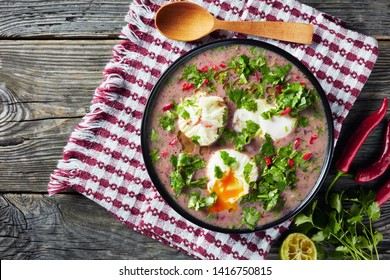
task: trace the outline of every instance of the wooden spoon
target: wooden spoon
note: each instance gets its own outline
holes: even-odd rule
[[[180,41],[194,41],[216,30],[225,30],[269,38],[290,42],[305,44],[311,44],[314,30],[311,24],[288,22],[264,21],[222,21],[215,18],[206,10],[200,6],[191,2],[180,1],[169,3],[163,6],[157,11],[155,19],[155,24],[159,32],[168,38]]]

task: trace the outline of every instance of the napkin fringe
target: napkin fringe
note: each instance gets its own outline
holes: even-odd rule
[[[152,19],[154,18],[154,14],[150,7],[146,4],[144,0],[136,0],[130,6],[129,12],[125,17],[125,21],[132,25],[130,29],[128,25],[123,27],[121,32],[120,37],[125,39],[129,39],[130,41],[138,43],[141,39],[139,37],[133,29],[136,28],[141,32],[145,32],[150,28],[142,19],[142,17]]]

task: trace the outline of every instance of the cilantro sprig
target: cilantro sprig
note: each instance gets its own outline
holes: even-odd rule
[[[312,240],[316,242],[318,246],[322,245],[327,248],[331,248],[328,256],[329,258],[363,260],[379,259],[377,247],[378,243],[383,239],[383,235],[378,231],[373,229],[373,222],[380,218],[380,209],[376,201],[374,203],[375,191],[360,188],[347,192],[335,192],[331,193],[329,202],[322,205],[319,200],[315,200],[305,212],[297,215],[294,220],[297,230],[308,234]]]
[[[250,206],[252,207],[247,207],[243,208],[242,219],[242,224],[239,226],[245,225],[250,229],[254,230],[257,223],[261,218],[261,212],[256,209],[257,208]]]
[[[243,90],[235,87],[229,87],[226,92],[230,100],[237,104],[237,108],[239,109],[241,108],[245,108],[246,110],[256,112],[258,107],[257,106],[256,100],[254,95]]]
[[[246,120],[246,127],[240,132],[236,134],[235,141],[235,149],[236,149],[240,151],[243,149],[245,145],[249,144],[254,137],[258,134],[260,130],[260,126],[252,120],[248,120],[247,122]]]
[[[238,82],[240,83],[238,84],[244,84],[248,83],[248,79],[250,75],[259,70],[262,66],[266,64],[266,62],[265,57],[260,55],[252,57],[251,58],[244,54],[241,54],[234,59],[229,62],[228,64],[229,68],[233,68],[235,72],[239,78]]]

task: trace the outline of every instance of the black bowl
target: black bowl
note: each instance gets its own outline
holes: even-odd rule
[[[162,75],[154,87],[148,100],[143,117],[141,131],[141,146],[146,168],[153,183],[160,194],[171,207],[187,220],[203,228],[224,233],[249,233],[267,229],[282,223],[296,215],[308,205],[317,193],[324,181],[329,170],[334,147],[333,123],[332,116],[328,101],[322,87],[312,73],[296,58],[287,52],[273,45],[259,41],[247,39],[228,39],[209,43],[193,49],[182,56],[173,63]],[[305,199],[293,210],[286,215],[272,222],[257,227],[253,230],[246,228],[242,228],[235,229],[219,227],[208,223],[193,216],[185,209],[179,205],[166,188],[161,182],[152,162],[148,141],[151,129],[149,125],[152,111],[156,108],[155,101],[165,83],[178,68],[194,57],[207,50],[230,45],[247,45],[259,47],[273,52],[285,58],[299,69],[310,81],[318,93],[324,108],[328,130],[328,138],[327,151],[319,177],[316,183]]]

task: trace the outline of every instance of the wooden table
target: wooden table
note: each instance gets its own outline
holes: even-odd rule
[[[110,58],[112,48],[119,40],[118,36],[131,0],[105,1],[101,0],[89,1],[8,1],[0,0],[0,211],[0,259],[191,259],[190,257],[134,232],[117,221],[101,207],[75,192],[68,192],[48,198],[47,187],[49,177],[62,155],[62,150],[71,132],[84,114],[88,112],[94,90],[102,80],[102,70]],[[348,137],[362,119],[374,111],[385,96],[390,97],[390,0],[371,1],[367,0],[349,0],[327,1],[301,0],[305,3],[346,20],[349,28],[374,36],[379,40],[380,55],[372,75],[345,122],[335,155],[339,154]],[[384,121],[370,135],[354,162],[353,167],[361,166],[375,160],[380,151],[385,125]],[[382,207],[382,217],[374,226],[385,235],[379,247],[381,259],[390,259],[390,201]],[[276,260],[280,241],[272,247],[269,257]],[[351,187],[355,185],[350,179],[339,180],[338,186]],[[390,176],[389,171],[385,176],[367,185],[374,187],[384,183],[384,177]],[[326,183],[333,177],[334,167]]]

